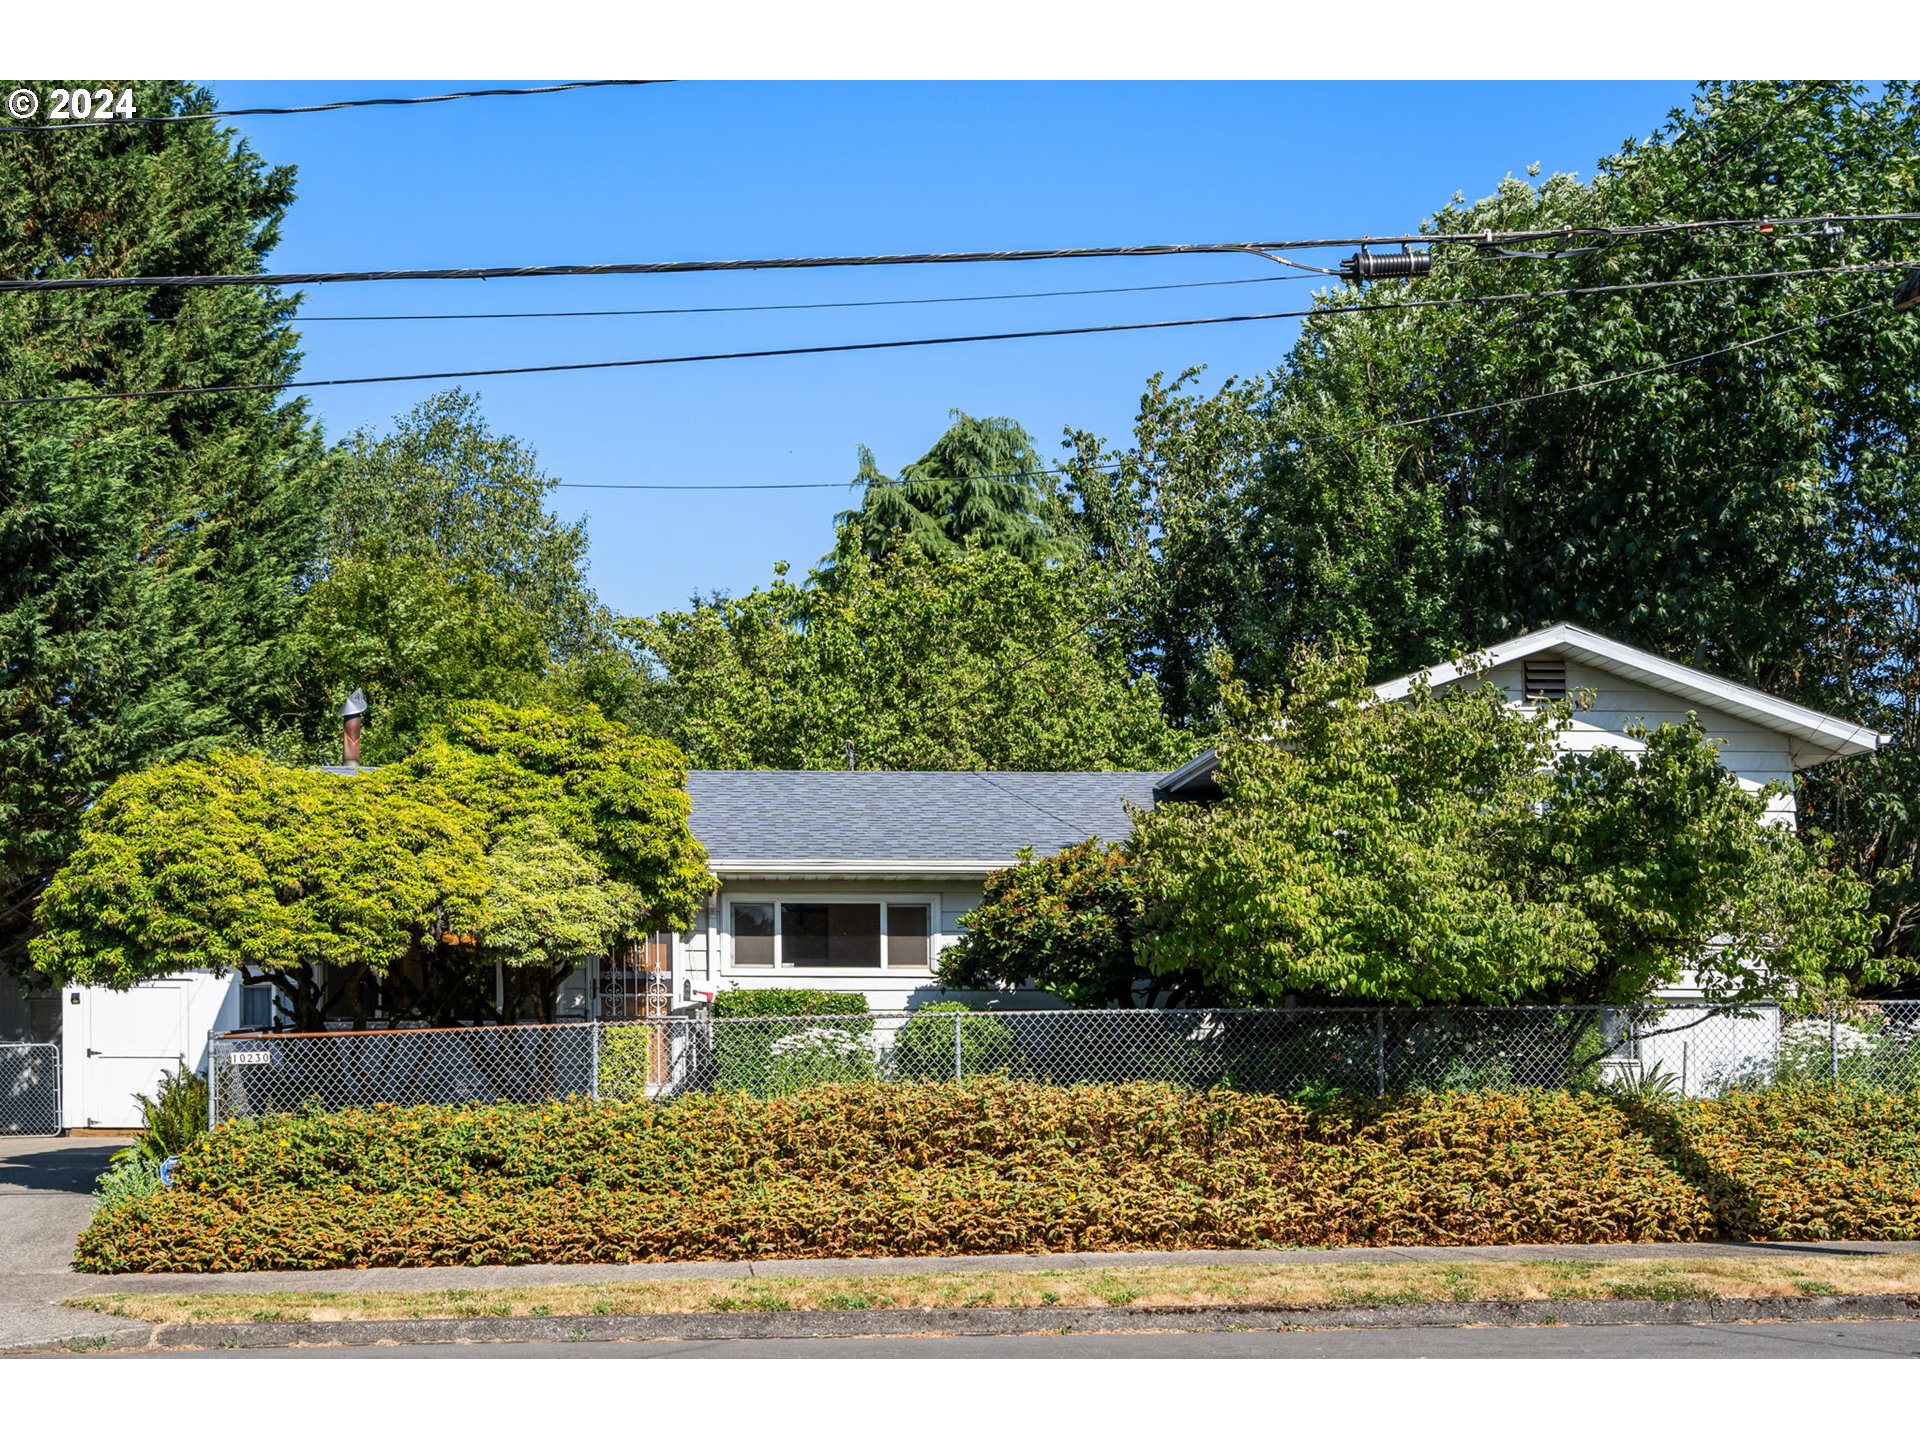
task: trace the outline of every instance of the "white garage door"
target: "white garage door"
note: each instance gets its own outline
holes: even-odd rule
[[[90,989],[85,993],[86,1037],[81,1097],[86,1126],[105,1128],[137,1126],[142,1122],[136,1096],[154,1094],[162,1070],[178,1070],[187,1061],[189,983],[182,981],[152,981],[123,992]]]

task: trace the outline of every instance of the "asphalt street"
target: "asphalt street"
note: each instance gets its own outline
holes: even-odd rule
[[[1920,1321],[1866,1321],[1849,1323],[1654,1326],[1650,1325],[1198,1333],[884,1337],[860,1339],[517,1343],[176,1352],[130,1358],[274,1358],[665,1359],[704,1358],[911,1359],[1390,1358],[1678,1358],[1900,1358],[1920,1357]]]

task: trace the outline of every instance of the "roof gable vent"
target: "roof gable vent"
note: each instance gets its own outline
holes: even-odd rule
[[[1565,701],[1567,694],[1566,663],[1563,658],[1534,658],[1523,661],[1524,700],[1528,703]]]

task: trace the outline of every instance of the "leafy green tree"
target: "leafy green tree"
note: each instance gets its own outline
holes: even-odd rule
[[[1059,553],[1071,537],[1061,529],[1067,515],[1056,486],[1024,428],[1008,418],[978,419],[955,409],[950,426],[925,455],[893,477],[882,475],[869,448],[860,447],[858,483],[864,487],[860,506],[836,517],[836,548],[822,565],[827,580],[856,556],[878,560],[902,541],[936,556],[967,547],[1001,551],[1033,562]]]
[[[481,817],[393,771],[350,777],[275,765],[252,756],[220,751],[205,760],[176,761],[122,777],[86,816],[77,849],[47,887],[37,913],[42,932],[29,945],[35,965],[56,981],[119,988],[184,969],[232,970],[273,984],[289,999],[298,1028],[313,1028],[342,1010],[362,1020],[378,1001],[380,982],[412,961],[416,966],[447,937],[475,928],[486,888]]]
[[[1077,1007],[1131,1006],[1155,988],[1136,957],[1136,936],[1144,899],[1123,846],[1094,838],[1044,857],[1023,849],[1016,865],[989,874],[981,903],[964,917],[960,941],[940,954],[940,977],[942,986],[968,990],[1032,984]]]
[[[1130,848],[1145,901],[1138,952],[1155,975],[1191,977],[1241,1003],[1272,1003],[1291,997],[1362,999],[1385,1004],[1629,1001],[1692,975],[1710,999],[1817,998],[1854,977],[1891,978],[1867,958],[1873,923],[1861,882],[1822,866],[1818,853],[1763,821],[1766,797],[1745,792],[1695,723],[1640,735],[1641,753],[1554,754],[1553,733],[1568,721],[1564,706],[1518,711],[1493,686],[1418,687],[1406,701],[1382,705],[1365,684],[1363,657],[1305,652],[1286,698],[1258,700],[1237,683],[1223,690],[1231,727],[1220,748],[1221,800],[1215,805],[1169,804],[1139,817]]]
[[[633,895],[610,895],[604,905],[627,915],[627,939],[658,930],[688,929],[712,886],[704,851],[690,830],[685,757],[669,743],[632,732],[589,707],[571,711],[472,702],[459,705],[418,750],[393,769],[481,816],[490,848],[518,831],[523,864],[543,851],[560,870],[572,865],[545,836],[545,827],[591,861],[612,885],[627,887]]]
[[[544,815],[535,814],[503,831],[487,855],[488,885],[478,942],[487,956],[501,960],[506,983],[505,1018],[530,1012],[534,1019],[554,1021],[560,984],[577,968],[611,952],[620,942],[641,933],[642,900],[636,890],[609,880],[601,867]]]
[[[1851,223],[1646,237],[1592,248],[1580,241],[1525,246],[1555,259],[1499,258],[1463,244],[1437,247],[1430,277],[1331,289],[1273,373],[1205,395],[1182,379],[1149,387],[1132,442],[1116,449],[1081,434],[1072,484],[1094,551],[1116,576],[1135,663],[1154,675],[1175,723],[1204,723],[1217,700],[1209,655],[1222,651],[1250,684],[1276,685],[1296,644],[1338,641],[1366,648],[1378,679],[1564,619],[1899,735],[1890,751],[1817,768],[1800,781],[1800,813],[1836,837],[1843,862],[1874,883],[1882,952],[1912,952],[1920,929],[1920,769],[1913,720],[1920,697],[1920,638],[1913,581],[1920,554],[1911,435],[1920,421],[1920,325],[1885,304],[1910,258],[1903,225]],[[1706,85],[1647,140],[1626,143],[1590,177],[1509,178],[1483,199],[1442,206],[1428,228],[1450,234],[1721,218],[1911,212],[1920,207],[1920,92],[1913,83],[1768,82]],[[1537,293],[1574,287],[1658,285],[1726,274],[1750,279],[1566,296]],[[1515,300],[1412,310],[1395,304],[1499,295]]]
[[[0,964],[18,964],[42,887],[76,842],[81,816],[119,774],[241,740],[279,724],[292,661],[282,640],[295,620],[331,482],[304,405],[263,391],[134,401],[25,405],[0,408]],[[294,193],[291,169],[270,167],[232,130],[210,124],[130,125],[8,136],[0,149],[0,272],[16,277],[259,272]],[[0,394],[16,398],[210,386],[269,386],[294,374],[293,298],[264,287],[21,293],[0,308]],[[208,110],[212,94],[177,82],[135,82],[139,113],[151,116]]]
[[[437,394],[398,419],[391,433],[355,432],[334,453],[340,488],[328,515],[322,569],[296,638],[300,680],[298,705],[316,739],[331,742],[331,710],[354,688],[364,689],[372,705],[364,753],[369,763],[407,754],[450,706],[463,699],[526,703],[605,698],[630,688],[631,669],[585,576],[587,537],[583,523],[562,524],[545,508],[554,484],[528,445],[490,429],[475,397],[456,389]],[[611,685],[600,676],[610,666],[616,674]]]
[[[349,777],[230,752],[155,767],[117,780],[84,820],[80,844],[46,889],[31,950],[35,965],[53,980],[119,988],[183,969],[233,970],[275,984],[286,996],[302,1029],[342,1016],[362,1025],[377,1013],[444,1023],[492,1010],[492,961],[504,960],[516,992],[551,1014],[553,988],[572,963],[656,928],[686,928],[712,883],[689,827],[683,763],[669,745],[630,733],[590,711],[569,714],[477,704],[461,708],[407,761]]]
[[[968,548],[938,557],[903,545],[879,561],[851,557],[829,587],[796,586],[777,570],[775,583],[739,599],[719,599],[629,625],[628,633],[658,671],[639,701],[644,727],[673,738],[696,765],[713,768],[829,769],[858,767],[906,769],[1151,769],[1183,758],[1184,744],[1165,727],[1152,686],[1130,676],[1119,641],[1105,623],[1106,598],[1097,579],[1073,564],[1035,565],[1001,552]]]

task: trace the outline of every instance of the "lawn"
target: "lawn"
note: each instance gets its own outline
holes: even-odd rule
[[[882,1276],[702,1278],[413,1291],[108,1294],[71,1299],[76,1307],[153,1323],[203,1323],[447,1319],[462,1318],[972,1308],[1284,1308],[1399,1305],[1440,1302],[1579,1300],[1662,1300],[1920,1293],[1920,1254],[1854,1255],[1789,1254],[1661,1260],[1436,1262],[1117,1267]]]

